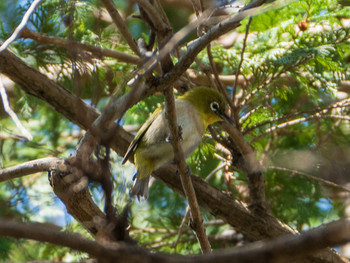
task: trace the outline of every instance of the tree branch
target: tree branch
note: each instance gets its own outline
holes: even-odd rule
[[[80,51],[87,51],[91,52],[94,56],[98,58],[107,57],[111,57],[116,59],[122,62],[129,63],[137,65],[141,65],[141,60],[139,57],[129,54],[114,50],[109,49],[105,49],[100,47],[78,42],[73,40],[50,36],[45,34],[32,31],[26,28],[24,28],[21,33],[20,36],[24,38],[28,38],[34,40],[39,43],[43,44],[52,45],[63,47],[67,49],[71,49],[73,47]]]
[[[85,252],[94,257],[101,259],[105,259],[114,260],[120,262],[142,262],[147,253],[135,246],[131,247],[121,243],[116,244],[112,244],[108,247],[97,242],[96,242],[82,238],[80,235],[61,232],[59,232],[48,227],[37,224],[33,224],[17,222],[0,219],[0,235],[10,237],[32,239],[37,241],[46,242],[57,245],[65,246],[78,251]]]
[[[26,25],[31,15],[34,11],[36,7],[41,1],[42,0],[34,0],[31,5],[29,9],[28,9],[23,17],[21,22],[16,28],[12,35],[0,46],[0,53],[7,49],[8,46],[17,38],[21,31]]]
[[[31,174],[39,172],[49,171],[52,169],[58,169],[58,167],[64,163],[64,161],[58,158],[54,157],[46,157],[48,158],[44,158],[27,162],[11,167],[0,170],[0,182],[3,182],[7,180],[10,180],[21,177]]]
[[[166,33],[167,31],[171,30],[168,26],[162,19],[162,18],[155,8],[155,6],[152,6],[149,1],[143,0],[134,0],[140,7],[144,9],[147,13],[152,22],[154,27],[153,29],[156,29],[161,34]]]
[[[2,102],[3,107],[5,111],[10,117],[13,121],[18,129],[19,129],[23,136],[27,138],[27,140],[32,140],[33,138],[29,131],[23,126],[16,114],[11,108],[9,102],[7,93],[2,80],[1,75],[0,77],[0,95]]]
[[[244,8],[244,11],[238,13],[232,17],[212,27],[208,32],[198,39],[194,41],[188,48],[187,52],[182,56],[172,70],[160,78],[155,85],[159,86],[168,85],[173,82],[182,75],[193,62],[195,58],[199,53],[202,50],[213,40],[226,33],[240,26],[240,21],[246,17],[256,15],[281,6],[287,3],[274,2],[263,7],[259,8],[265,1],[252,1],[248,7],[252,9]],[[174,46],[171,40],[169,42],[165,47],[171,50],[168,44],[172,43],[171,45]],[[176,33],[173,38],[177,38]]]
[[[247,174],[248,180],[248,184],[251,201],[250,205],[254,212],[265,213],[267,208],[266,202],[264,177],[262,172],[262,168],[259,162],[256,158],[256,154],[251,147],[245,140],[241,132],[235,127],[229,124],[223,123],[222,126],[228,133],[240,150],[244,158],[245,162],[245,169]]]
[[[344,191],[350,193],[350,189],[325,179],[314,176],[303,172],[287,168],[274,166],[268,166],[267,169],[281,171],[287,172],[291,174],[292,175],[299,175],[319,182],[329,187],[331,187],[336,189],[340,191]]]
[[[244,54],[246,46],[247,38],[248,38],[249,28],[252,21],[252,17],[250,17],[248,22],[246,26],[245,36],[243,42],[243,47],[242,47],[240,60],[236,71],[235,78],[233,86],[233,90],[232,101],[235,105],[235,100],[237,91],[237,87],[238,81],[237,83],[238,78],[244,58]],[[235,115],[235,120],[237,124],[238,120]],[[239,114],[234,114],[237,115]]]
[[[112,18],[114,22],[117,26],[121,34],[130,47],[135,53],[136,55],[141,56],[141,55],[133,38],[124,21],[120,15],[114,4],[112,0],[101,0]]]
[[[166,109],[171,136],[171,141],[174,151],[175,160],[176,160],[179,168],[181,181],[184,190],[185,196],[188,202],[190,208],[192,221],[191,225],[195,232],[198,240],[200,244],[202,252],[211,252],[211,246],[207,237],[205,231],[196,196],[190,176],[188,176],[188,169],[180,143],[180,139],[176,117],[175,104],[172,89],[167,89],[165,92]]]
[[[270,241],[252,243],[238,249],[218,251],[217,253],[194,256],[187,256],[169,255],[157,253],[150,253],[137,247],[128,245],[121,243],[113,243],[107,246],[100,243],[84,239],[77,235],[60,232],[58,232],[42,225],[14,222],[0,219],[0,235],[18,238],[32,239],[43,242],[48,242],[57,245],[66,246],[73,249],[87,253],[94,257],[101,259],[132,263],[132,262],[183,263],[197,262],[202,263],[241,263],[248,262],[271,263],[278,262],[280,263],[298,260],[298,262],[306,262],[311,257],[304,257],[327,247],[332,247],[344,244],[350,241],[350,219],[344,219],[330,223],[320,228],[308,231],[300,235],[289,235]],[[348,262],[345,258],[342,262]]]

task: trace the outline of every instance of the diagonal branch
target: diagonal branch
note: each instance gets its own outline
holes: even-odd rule
[[[152,21],[154,29],[155,29],[161,33],[169,31],[170,29],[167,24],[163,21],[162,17],[157,11],[154,6],[152,6],[150,2],[145,0],[134,0],[140,7],[144,9],[147,13],[149,17]]]
[[[28,9],[23,17],[21,22],[17,27],[13,33],[0,47],[0,53],[7,49],[8,46],[17,38],[21,31],[26,25],[31,15],[34,11],[36,7],[41,1],[42,0],[34,0],[31,5],[29,9]]]
[[[317,113],[306,117],[302,117],[297,119],[290,120],[286,122],[273,126],[267,129],[262,133],[258,136],[253,139],[253,141],[255,141],[267,135],[268,134],[281,129],[289,127],[293,125],[296,125],[309,120],[318,119],[327,119],[325,118],[333,119],[337,119],[349,122],[350,120],[350,116],[337,115],[327,114],[321,114]]]
[[[342,108],[348,107],[350,104],[350,99],[346,99],[339,101],[332,104],[324,108],[318,108],[311,110],[309,110],[301,111],[285,115],[278,118],[276,118],[272,120],[268,120],[257,124],[244,130],[242,134],[245,134],[260,127],[271,124],[275,122],[283,121],[284,120],[293,118],[301,115],[310,114],[317,115],[315,116],[323,115],[323,116],[333,109]],[[248,119],[246,118],[248,117],[244,116],[244,120]],[[271,129],[274,127],[270,128]]]
[[[146,254],[146,252],[136,247],[131,248],[122,244],[114,245],[114,247],[108,247],[99,243],[81,237],[80,235],[60,232],[39,224],[33,224],[17,222],[0,219],[0,236],[7,236],[17,238],[25,238],[67,247],[90,254],[92,256],[101,259],[113,259],[119,262],[132,262],[138,259],[140,263]]]
[[[238,13],[232,17],[221,22],[211,28],[208,32],[198,39],[194,41],[189,47],[187,51],[179,60],[172,70],[160,78],[158,80],[155,84],[158,86],[168,85],[173,82],[182,75],[193,62],[197,55],[212,41],[222,35],[240,26],[240,21],[249,16],[252,16],[260,14],[270,10],[278,8],[289,3],[291,1],[279,1],[268,4],[263,7],[258,7],[266,1],[252,1],[249,5],[248,4],[249,8],[245,7],[244,10]],[[175,45],[172,38],[165,47],[167,49],[167,53],[170,52]],[[160,58],[162,54],[162,49],[159,54]],[[178,38],[176,33],[173,38]],[[176,44],[181,38],[175,41]]]
[[[10,117],[13,121],[24,137],[31,141],[33,138],[30,132],[24,127],[14,111],[11,109],[7,94],[2,79],[1,75],[0,78],[0,95],[2,102],[3,107],[5,111]]]
[[[112,18],[114,22],[117,26],[121,34],[130,47],[135,53],[136,55],[141,56],[141,55],[134,40],[123,19],[120,15],[114,4],[112,0],[101,0]]]

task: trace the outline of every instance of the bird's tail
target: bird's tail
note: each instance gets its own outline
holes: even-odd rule
[[[150,177],[148,177],[141,179],[138,178],[138,174],[134,174],[136,175],[132,179],[136,181],[135,182],[132,189],[130,195],[132,196],[136,196],[139,201],[142,196],[145,199],[147,199],[148,187]]]

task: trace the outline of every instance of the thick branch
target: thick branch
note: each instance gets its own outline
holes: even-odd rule
[[[70,93],[52,80],[49,79],[37,70],[31,67],[26,64],[14,54],[7,50],[0,53],[0,72],[8,76],[11,80],[20,85],[25,92],[41,99],[49,104],[57,111],[61,113],[74,123],[76,123],[79,118],[80,121],[76,124],[85,129],[89,128],[93,120],[98,117],[98,112],[93,108],[88,105],[79,98]]]
[[[183,257],[176,255],[170,255],[154,253],[149,253],[137,247],[128,245],[121,243],[114,243],[107,247],[99,243],[81,238],[80,236],[56,231],[44,226],[32,224],[9,221],[0,219],[0,235],[18,238],[26,238],[68,247],[80,251],[88,253],[92,256],[101,259],[113,260],[115,262],[145,262],[170,263],[174,262],[183,263],[197,262],[202,263],[240,263],[249,262],[269,263],[278,262],[280,263],[293,261],[304,262],[303,258],[311,253],[330,246],[332,247],[350,242],[350,223],[349,219],[345,219],[333,222],[321,228],[312,230],[299,235],[290,235],[267,242],[259,242],[253,243],[235,250],[226,250],[211,254]],[[347,261],[345,258],[343,262]]]
[[[64,246],[83,252],[90,254],[91,256],[103,259],[113,259],[119,262],[142,262],[146,254],[147,253],[136,247],[131,248],[122,244],[114,245],[114,247],[108,247],[96,242],[82,238],[80,235],[60,232],[39,224],[32,224],[9,221],[0,218],[0,236],[7,236],[17,238],[21,238],[32,239],[37,241],[46,242],[57,245]]]

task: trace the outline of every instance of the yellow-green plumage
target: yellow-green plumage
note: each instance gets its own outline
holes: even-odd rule
[[[131,195],[142,196],[146,197],[148,188],[148,181],[152,172],[165,164],[169,163],[175,158],[170,140],[170,133],[164,109],[158,108],[146,122],[142,126],[131,143],[123,161],[124,164],[131,154],[134,154],[134,160],[137,171],[136,180]],[[180,130],[181,140],[180,142],[186,158],[190,156],[199,145],[206,128],[211,123],[221,120],[228,117],[224,114],[226,104],[221,94],[215,90],[204,87],[198,87],[189,91],[184,95],[175,100],[175,108],[177,116],[177,123]]]

